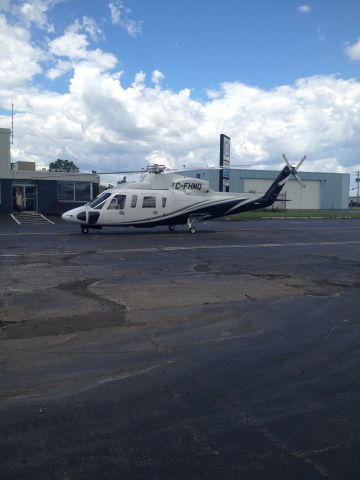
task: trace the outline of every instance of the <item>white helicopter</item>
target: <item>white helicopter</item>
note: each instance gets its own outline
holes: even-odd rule
[[[283,154],[286,165],[268,189],[264,194],[239,193],[217,192],[210,190],[208,181],[183,176],[178,174],[165,172],[165,167],[161,165],[154,165],[148,168],[139,182],[122,183],[115,187],[102,192],[97,198],[83,206],[73,209],[62,214],[62,219],[80,225],[82,233],[87,234],[90,229],[100,229],[104,226],[151,227],[165,225],[173,232],[176,225],[186,224],[190,233],[196,233],[196,224],[201,221],[270,206],[277,200],[278,195],[287,181],[293,176],[304,186],[297,172],[306,157],[304,156],[296,167],[290,164]]]

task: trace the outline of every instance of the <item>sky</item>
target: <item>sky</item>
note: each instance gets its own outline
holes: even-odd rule
[[[351,173],[351,187],[355,186],[355,173],[360,167],[360,0],[312,0],[306,3],[299,0],[58,0],[0,0],[0,128],[11,128],[11,105],[14,104],[14,135],[11,161],[27,160],[36,162],[38,168],[44,168],[58,158],[74,161],[82,171],[116,171],[140,169],[151,163],[159,163],[171,168],[217,166],[219,161],[219,137],[222,132],[231,138],[231,165],[249,165],[258,169],[281,169],[283,152],[295,164],[304,154],[308,157],[302,168],[306,171]]]

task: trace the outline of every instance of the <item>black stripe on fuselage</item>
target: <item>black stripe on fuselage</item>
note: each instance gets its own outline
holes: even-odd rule
[[[184,224],[188,222],[188,217],[192,215],[209,218],[214,218],[224,216],[228,210],[246,199],[235,199],[227,200],[221,199],[211,203],[207,202],[204,206],[204,202],[199,202],[195,205],[187,206],[172,212],[164,216],[160,215],[148,219],[126,222],[122,222],[118,224],[101,224],[104,226],[130,226],[149,227],[157,225],[169,225]]]

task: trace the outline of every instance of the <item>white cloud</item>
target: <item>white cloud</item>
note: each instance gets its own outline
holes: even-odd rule
[[[60,77],[69,71],[72,67],[72,63],[68,61],[58,60],[55,67],[49,69],[47,73],[47,77],[52,80],[54,80]]]
[[[1,66],[0,73],[0,88],[15,88],[31,80],[34,76],[42,71],[40,64],[43,53],[39,48],[32,46],[29,32],[24,27],[9,24],[4,16],[0,14],[0,62]]]
[[[302,13],[307,14],[311,12],[311,8],[308,4],[304,4],[304,5],[299,6],[298,5],[297,10]]]
[[[8,11],[10,7],[10,0],[0,0],[0,11]]]
[[[90,35],[98,35],[102,32],[97,27],[96,23],[92,22],[88,17],[84,17],[81,24],[78,20],[67,28],[64,34],[52,40],[48,44],[48,50],[51,55],[57,59],[54,67],[50,68],[47,74],[48,78],[53,79],[57,78],[76,66],[76,63],[85,61],[94,65],[101,70],[108,70],[114,68],[118,62],[116,57],[113,54],[104,52],[100,49],[89,49],[90,43],[86,34],[89,30],[89,26],[91,26]],[[57,57],[63,57],[58,60]]]
[[[162,72],[158,71],[160,70],[156,70],[152,72],[151,80],[154,85],[159,88],[160,87],[160,83],[165,79],[165,77]]]
[[[77,60],[86,58],[87,52],[87,48],[89,44],[86,35],[82,33],[78,33],[72,29],[68,29],[62,36],[58,37],[53,40],[49,42],[48,47],[51,54],[62,57],[67,57],[72,60]]]
[[[82,22],[82,26],[85,31],[89,34],[92,39],[92,40],[97,41],[101,38],[105,38],[101,28],[93,18],[86,16],[84,16]]]
[[[0,0],[0,7],[5,11],[9,11],[13,15],[22,21],[23,24],[27,26],[33,24],[34,24],[39,28],[47,31],[52,33],[54,29],[53,25],[48,22],[47,13],[52,7],[63,0],[35,0],[20,2],[13,2],[5,0]]]
[[[350,59],[355,61],[359,61],[360,59],[360,38],[358,38],[356,42],[354,44],[346,46],[344,50],[346,56]]]
[[[149,88],[145,83],[145,73],[139,72],[130,88],[122,86],[119,76],[101,71],[93,64],[79,63],[75,65],[68,94],[54,94],[31,91],[14,100],[17,108],[25,113],[16,116],[16,160],[27,157],[30,152],[45,165],[60,155],[75,161],[83,169],[98,170],[140,169],[147,160],[166,164],[170,167],[217,165],[219,133],[226,133],[232,138],[232,160],[234,164],[248,164],[279,169],[282,164],[281,155],[284,151],[290,160],[296,161],[306,154],[308,158],[303,168],[307,170],[346,171],[357,162],[360,148],[360,84],[353,80],[343,80],[336,77],[320,76],[297,80],[296,85],[279,87],[272,90],[264,90],[239,83],[223,83],[214,97],[205,102],[192,99],[188,89],[175,92],[160,88],[159,84]]]
[[[130,9],[125,7],[123,0],[115,0],[109,3],[108,6],[110,10],[111,20],[114,25],[118,25],[124,29],[129,35],[135,37],[142,33],[142,21],[135,21],[129,18],[131,11]]]
[[[30,2],[26,2],[22,4],[19,8],[19,12],[24,20],[30,23],[34,23],[41,28],[45,27],[48,31],[52,31],[53,27],[50,25],[48,25],[46,13],[47,11],[49,2],[38,0],[33,0]]]

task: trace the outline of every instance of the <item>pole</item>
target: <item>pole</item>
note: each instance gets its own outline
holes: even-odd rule
[[[14,128],[14,105],[12,100],[12,113],[11,130],[11,144],[13,145]]]

